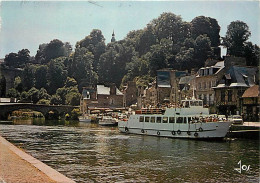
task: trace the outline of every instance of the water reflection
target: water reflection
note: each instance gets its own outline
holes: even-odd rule
[[[259,178],[259,142],[250,140],[233,140],[221,142],[214,142],[185,140],[133,135],[125,135],[118,132],[117,128],[113,128],[101,127],[96,124],[90,124],[68,121],[47,121],[43,123],[37,123],[33,122],[34,125],[0,125],[0,133],[9,140],[23,147],[29,153],[77,182],[182,182],[258,182]],[[251,168],[249,172],[244,172],[240,174],[233,169],[237,167],[239,159],[246,164],[250,164]]]

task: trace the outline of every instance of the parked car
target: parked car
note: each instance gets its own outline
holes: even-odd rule
[[[225,115],[218,115],[218,118],[224,121],[227,120]]]
[[[229,119],[233,120],[233,124],[241,124],[242,126],[243,122],[242,116],[238,115],[232,115],[234,116],[229,116]]]

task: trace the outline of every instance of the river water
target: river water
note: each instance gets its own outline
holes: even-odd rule
[[[55,121],[42,124],[26,125],[0,125],[0,135],[16,145],[24,149],[26,152],[79,183],[92,182],[164,182],[168,183],[173,182],[217,182],[221,183],[226,182],[259,182],[259,140],[228,139],[220,142],[212,141],[201,141],[164,138],[148,136],[132,135],[121,134],[116,127],[101,127],[96,124],[87,124],[75,122],[62,122]],[[241,173],[234,169],[240,167],[238,163],[241,159],[241,172]]]

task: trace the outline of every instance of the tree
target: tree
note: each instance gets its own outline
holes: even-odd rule
[[[62,58],[57,58],[50,61],[48,65],[48,71],[47,75],[49,88],[47,93],[54,94],[57,89],[63,87],[67,77],[67,72],[63,63],[64,57],[60,57]]]
[[[50,99],[50,95],[48,94],[46,89],[45,88],[41,88],[39,91],[39,99],[43,99],[48,100]]]
[[[153,20],[150,24],[153,26],[154,26],[155,32],[157,34],[158,38],[159,41],[164,38],[172,40],[173,43],[177,43],[182,40],[180,39],[183,37],[182,34],[185,31],[180,31],[182,26],[184,22],[183,22],[181,17],[176,15],[172,13],[164,13],[160,15],[159,18]]]
[[[245,45],[244,51],[244,55],[246,59],[246,65],[249,66],[259,66],[260,54],[260,49],[258,45],[257,47],[256,43],[254,46],[252,43],[252,42],[246,42]]]
[[[56,95],[52,95],[50,100],[50,104],[53,105],[58,105],[62,104],[62,100],[61,99],[58,95],[54,94]]]
[[[197,16],[199,17],[195,17],[191,22],[191,35],[193,39],[196,39],[198,36],[206,34],[209,38],[211,42],[211,46],[214,47],[218,47],[220,44],[220,38],[219,34],[220,30],[220,26],[218,24],[217,20],[213,18],[202,16]]]
[[[230,23],[227,28],[226,36],[224,37],[223,38],[223,45],[227,47],[227,53],[231,55],[238,56],[242,56],[244,55],[244,51],[245,43],[249,38],[251,35],[251,33],[247,24],[241,21],[237,20]]]
[[[190,66],[195,67],[196,67],[196,66],[193,61],[194,53],[194,49],[192,48],[188,48],[190,49],[184,49],[184,50],[179,52],[176,56],[176,61],[178,64],[178,69],[180,70],[184,70],[189,69],[192,67]]]
[[[34,103],[34,104],[38,102],[40,98],[40,94],[39,90],[34,87],[32,87],[28,92],[28,98],[27,99]]]
[[[30,98],[29,100],[28,93],[29,92],[23,91],[21,94],[20,98],[20,102],[30,102],[31,100]]]
[[[14,88],[10,88],[7,92],[7,97],[14,98],[18,98],[20,96],[19,92],[15,89]]]
[[[61,104],[65,105],[66,103],[66,96],[68,92],[69,88],[61,87],[63,88],[58,88],[56,91],[56,95],[58,95],[59,96],[61,100]]]
[[[16,53],[10,53],[6,55],[4,61],[5,61],[5,65],[9,66],[10,67],[18,67],[19,66],[18,59],[18,54]]]
[[[46,65],[42,65],[38,67],[37,66],[35,73],[35,87],[38,89],[43,88],[47,88],[47,75],[48,67]]]
[[[205,35],[201,35],[196,38],[194,48],[194,65],[198,67],[197,68],[204,66],[205,61],[214,54],[211,48],[211,43],[209,38]]]
[[[46,44],[46,43],[39,45],[39,49],[37,51],[37,55],[36,53],[35,59],[38,63],[45,64],[46,64],[52,59],[56,59],[56,58],[65,56],[65,57],[69,56],[72,50],[72,48],[70,44],[68,42],[64,43],[61,41],[57,39],[53,39],[55,40],[49,41],[51,42]]]
[[[66,96],[66,102],[68,105],[77,106],[80,104],[80,97],[81,97],[80,93],[71,92],[73,93],[68,93]]]
[[[14,87],[18,92],[22,92],[23,90],[23,86],[21,78],[19,76],[15,78],[14,83]]]
[[[90,34],[91,35],[87,36],[82,40],[78,42],[77,41],[76,48],[86,48],[86,52],[90,52],[93,54],[94,58],[93,64],[93,68],[96,73],[97,69],[98,63],[100,57],[105,51],[105,39],[101,31],[102,30],[94,29],[93,29]]]
[[[166,57],[166,56],[160,46],[161,45],[153,45],[151,49],[152,49],[151,54],[150,60],[149,64],[150,74],[152,77],[156,75],[157,72],[156,71],[160,69],[167,68],[168,64]]]
[[[72,67],[72,76],[77,82],[79,86],[79,88],[82,88],[83,86],[96,84],[97,80],[97,75],[93,68],[94,56],[91,52],[88,52],[86,48],[76,48],[73,58],[72,64],[71,69]]]
[[[73,78],[67,77],[65,84],[65,87],[72,87],[77,86],[77,81]]]
[[[19,51],[18,54],[18,62],[20,67],[22,67],[26,64],[29,63],[30,59],[30,51],[27,49],[23,49]]]
[[[37,103],[37,104],[41,104],[50,105],[50,100],[42,99],[40,99]]]
[[[24,67],[25,64],[29,63],[30,59],[30,51],[27,49],[23,49],[21,50],[17,53],[10,53],[6,55],[4,60],[6,65],[10,67],[16,68],[20,67]]]
[[[24,89],[28,91],[28,90],[34,86],[35,80],[35,75],[34,77],[35,70],[35,66],[28,64],[26,64],[24,69],[22,73],[22,83],[24,87]]]
[[[1,74],[0,79],[0,97],[5,97],[6,93],[6,79],[3,74],[2,76]]]

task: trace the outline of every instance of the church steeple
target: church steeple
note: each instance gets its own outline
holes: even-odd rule
[[[115,37],[114,30],[113,30],[111,42],[115,42],[116,41]]]

